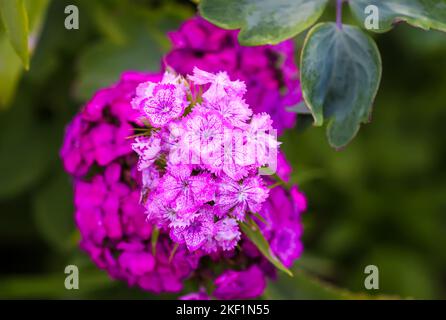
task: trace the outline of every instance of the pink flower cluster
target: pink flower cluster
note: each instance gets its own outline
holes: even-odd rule
[[[258,172],[259,168],[268,164],[265,154],[273,154],[276,161],[278,143],[273,133],[272,121],[267,113],[252,116],[252,111],[243,98],[246,91],[245,83],[237,80],[233,82],[225,72],[214,74],[195,68],[188,81],[167,71],[160,82],[146,82],[139,85],[132,103],[134,109],[139,110],[150,125],[149,134],[135,138],[133,149],[139,156],[138,168],[142,171],[145,183],[143,193],[148,195],[144,201],[149,220],[160,228],[168,231],[172,240],[179,244],[185,244],[189,251],[201,250],[208,254],[216,252],[220,249],[228,251],[234,249],[241,237],[237,221],[244,221],[246,214],[259,212],[262,204],[268,197],[268,190]]]
[[[271,119],[265,114],[252,115],[248,103],[258,112],[267,111],[279,125],[284,117],[277,122],[274,108],[262,110],[263,106],[283,106],[281,100],[292,94],[280,92],[289,72],[283,64],[274,66],[274,76],[262,78],[257,85],[254,80],[245,81],[271,67],[260,58],[253,59],[253,68],[246,63],[228,66],[229,78],[241,78],[247,84],[246,101],[240,96],[245,90],[241,82],[230,82],[230,88],[225,87],[225,93],[239,96],[226,104],[212,104],[211,99],[222,93],[213,74],[202,73],[195,80],[210,94],[197,99],[200,94],[195,85],[190,87],[178,78],[158,74],[124,73],[117,84],[99,91],[95,95],[75,117],[68,127],[60,154],[66,170],[73,178],[76,222],[81,234],[81,245],[98,267],[107,270],[112,277],[152,292],[182,292],[186,280],[201,288],[208,287],[210,280],[215,285],[213,292],[201,292],[184,297],[204,299],[210,294],[218,299],[240,299],[257,297],[265,290],[266,278],[274,276],[274,268],[239,230],[238,223],[246,212],[258,212],[263,221],[255,218],[275,254],[289,267],[302,252],[300,215],[306,208],[305,198],[296,187],[288,189],[279,186],[269,190],[265,186],[275,183],[266,177],[262,179],[255,173],[259,163],[232,162],[223,161],[219,153],[211,152],[218,143],[214,130],[221,123],[231,131],[270,127]],[[269,57],[281,47],[242,48],[227,41],[229,32],[218,29],[198,17],[186,22],[177,35],[185,35],[186,26],[197,26],[202,32],[193,39],[202,41],[201,45],[189,43],[177,37],[175,47],[165,60],[178,72],[182,61],[185,67],[194,64],[208,71],[221,71],[206,67],[221,65],[224,56],[241,58],[247,50],[257,57]],[[292,170],[280,152],[277,167],[277,174],[285,181]],[[194,61],[180,57],[187,52],[199,52]],[[143,133],[150,123],[150,136],[142,135],[135,141],[128,137]],[[193,161],[185,166],[178,162],[187,154]],[[261,93],[276,92],[269,101]],[[199,149],[194,148],[196,139],[203,141]],[[233,149],[229,148],[229,159],[234,159]],[[136,110],[132,108],[132,103],[144,108]],[[208,38],[214,34],[218,38],[214,41]],[[264,144],[271,140],[252,141]],[[256,157],[261,159],[262,147]],[[199,64],[201,57],[207,66]],[[149,123],[140,117],[143,113]],[[190,110],[191,100],[195,107]],[[146,208],[139,203],[142,199]]]

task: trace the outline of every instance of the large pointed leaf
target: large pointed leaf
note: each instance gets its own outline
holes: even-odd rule
[[[239,41],[245,45],[276,44],[300,33],[315,23],[322,14],[328,1],[326,0],[201,0],[199,6],[200,12],[204,18],[221,27],[227,29],[241,29],[239,36]]]
[[[29,66],[29,64],[28,36],[29,32],[28,17],[25,6],[24,0],[0,0],[0,11],[5,30],[12,45],[17,54],[21,58],[22,62],[27,70]]]
[[[14,93],[23,70],[23,63],[9,41],[6,32],[6,26],[0,29],[0,110],[8,106],[14,97]],[[25,4],[28,15],[30,31],[29,38],[32,39],[29,52],[31,54],[36,44],[39,37],[45,14],[47,8],[50,0],[26,0]]]
[[[29,23],[29,39],[28,41],[30,54],[32,55],[36,45],[42,29],[46,15],[46,13],[50,3],[50,0],[25,0],[25,6],[28,17]]]
[[[20,59],[16,54],[10,43],[4,33],[5,32],[0,31],[0,110],[6,106],[10,104],[22,70],[23,68]]]
[[[379,20],[378,29],[371,29],[371,31],[380,32],[390,31],[395,23],[404,21],[413,26],[428,30],[429,29],[436,29],[446,32],[446,0],[361,0],[349,1],[351,8],[356,17],[363,23],[367,17],[366,8],[372,4],[379,9]]]
[[[256,246],[259,250],[275,267],[291,276],[293,275],[291,271],[283,265],[281,261],[275,256],[270,247],[268,242],[263,235],[257,224],[251,218],[246,222],[240,223],[240,227],[242,231]]]
[[[321,126],[328,119],[327,134],[330,143],[333,147],[338,148],[345,146],[356,134],[360,128],[360,124],[369,121],[373,102],[379,86],[382,70],[381,58],[377,47],[373,40],[357,27],[345,25],[340,29],[333,23],[324,23],[314,26],[307,36],[301,58],[301,76],[303,96],[315,119],[315,125]]]

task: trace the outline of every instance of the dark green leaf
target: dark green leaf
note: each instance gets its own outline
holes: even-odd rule
[[[301,76],[303,96],[307,105],[311,110],[315,121],[315,125],[320,126],[328,119],[327,134],[330,145],[336,148],[341,148],[351,141],[358,131],[361,123],[369,122],[373,102],[379,87],[382,70],[382,66],[379,51],[374,41],[358,28],[346,25],[341,30],[333,23],[322,23],[313,27],[307,36],[301,58]]]
[[[201,0],[199,7],[200,11],[203,17],[213,23],[225,29],[241,29],[239,36],[240,43],[244,45],[276,44],[300,33],[318,21],[324,10],[328,1],[326,0]]]
[[[284,266],[280,260],[275,256],[270,247],[268,242],[263,235],[258,226],[251,218],[246,222],[240,223],[240,227],[242,231],[256,246],[259,250],[275,267],[284,272],[290,276],[294,276],[293,275],[290,270]]]
[[[371,31],[380,32],[386,32],[392,29],[393,25],[399,22],[406,22],[411,25],[417,27],[427,30],[432,29],[442,30],[446,32],[446,0],[388,0],[384,1],[380,0],[356,0],[348,2],[354,14],[361,22],[365,22],[367,17],[366,8],[371,5],[376,6],[379,10],[379,21],[378,29],[370,29]]]
[[[286,110],[289,112],[297,113],[298,114],[311,114],[311,112],[307,106],[306,107],[305,102],[302,102],[294,106],[289,107],[288,106]]]

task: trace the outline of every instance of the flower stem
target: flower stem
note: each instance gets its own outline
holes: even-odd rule
[[[339,30],[342,30],[342,11],[343,1],[345,0],[337,0],[336,11],[336,24]]]
[[[280,182],[277,182],[273,184],[268,186],[269,189],[272,189],[278,186],[284,185],[284,183],[279,181]]]
[[[282,177],[281,179],[277,173],[276,173],[271,176],[275,181],[275,183],[268,187],[271,189],[278,186],[282,186],[288,189],[290,188],[290,184],[282,179]]]
[[[169,264],[171,263],[179,246],[178,242],[177,244],[176,242],[170,254],[168,262],[169,262]]]

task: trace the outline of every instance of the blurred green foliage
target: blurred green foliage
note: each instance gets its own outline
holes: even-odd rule
[[[295,178],[309,199],[309,209],[305,216],[304,255],[294,268],[295,278],[280,275],[278,282],[269,286],[265,298],[363,298],[363,293],[418,298],[446,298],[446,252],[443,247],[446,241],[446,144],[444,124],[446,120],[446,35],[400,26],[390,33],[376,38],[383,57],[383,81],[375,106],[373,122],[365,127],[346,149],[336,153],[326,144],[324,129],[311,127],[311,117],[301,116],[297,128],[285,134],[283,147],[295,170]],[[58,155],[65,125],[96,88],[113,83],[124,69],[158,70],[160,57],[169,47],[165,32],[176,28],[185,19],[194,13],[194,5],[187,1],[113,0],[106,1],[58,0],[51,2],[39,42],[32,57],[30,71],[23,75],[10,108],[0,114],[0,297],[7,298],[167,298],[172,296],[155,296],[110,280],[104,272],[99,271],[77,247],[78,235],[73,224],[72,192],[69,179],[62,169]],[[80,270],[80,291],[67,291],[63,285],[65,267],[69,264],[77,264]],[[364,291],[364,267],[370,264],[378,265],[380,272],[380,290]],[[78,5],[80,12],[80,30],[70,31],[64,28],[64,7],[69,4]]]

